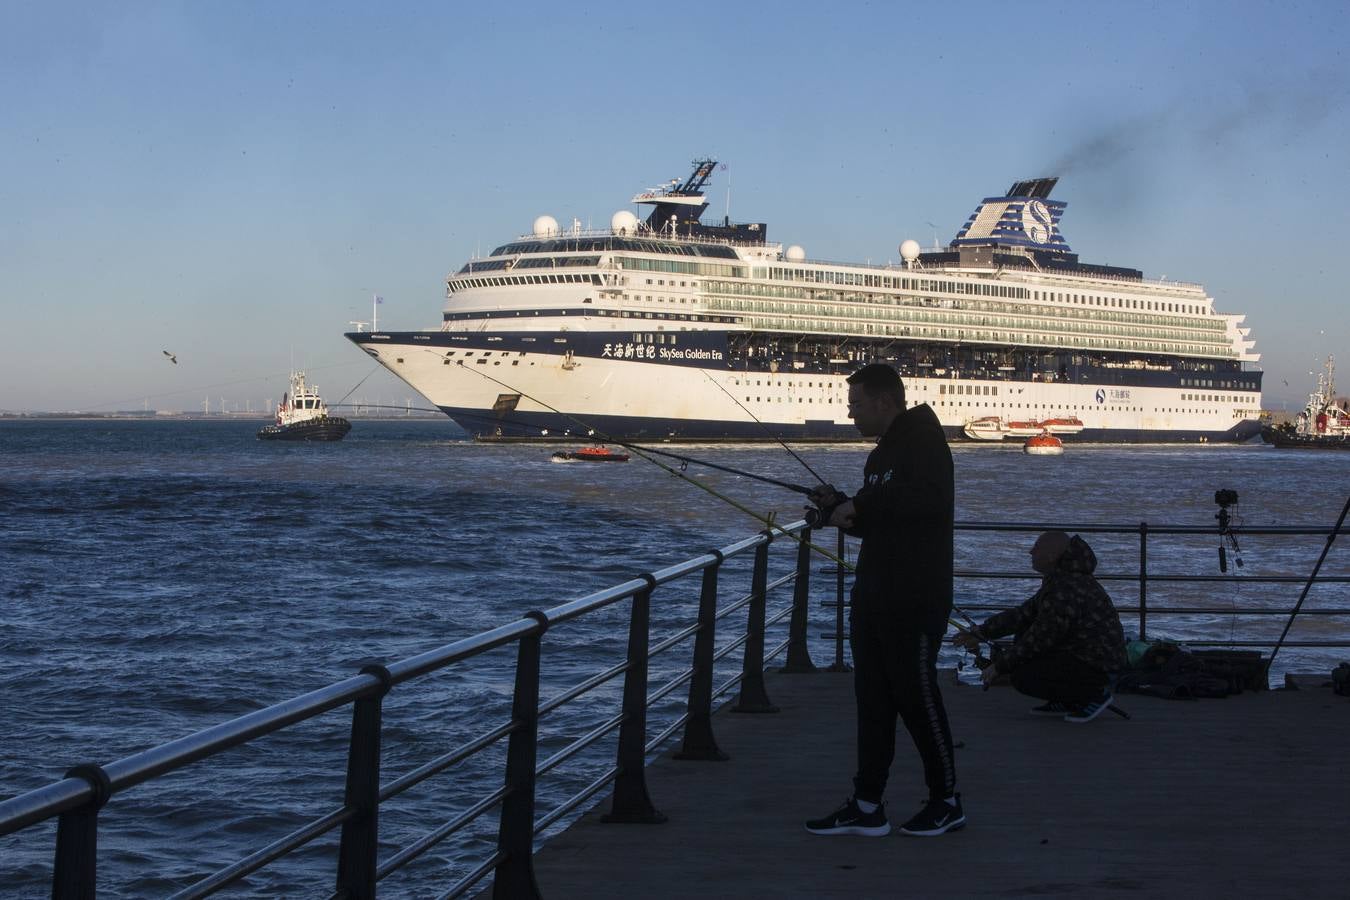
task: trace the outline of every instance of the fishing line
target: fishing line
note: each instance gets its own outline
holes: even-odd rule
[[[801,457],[787,445],[782,438],[775,434],[733,395],[711,375],[707,369],[702,369],[703,374],[726,395],[773,439],[791,455],[823,486],[829,486],[827,482]]]
[[[764,524],[768,530],[775,531],[814,550],[829,559],[852,570],[844,561],[832,553],[788,531],[773,521],[773,516],[763,516],[684,472],[667,465],[647,453],[645,449],[613,439],[603,432],[594,428],[579,418],[564,412],[504,382],[474,368],[464,367],[478,375],[567,419],[576,423],[607,442],[614,443],[632,450],[640,457],[675,476],[692,484]]]
[[[366,409],[387,409],[407,412],[414,411],[444,415],[443,410],[430,407],[418,407],[364,403],[353,403],[349,404],[337,403],[329,404],[329,408],[350,408],[359,410]]]
[[[588,434],[583,437],[598,437],[606,442],[631,449],[675,459],[687,464],[697,465],[726,472],[783,488],[808,496],[812,493],[812,489],[732,467],[669,451],[624,441],[608,435],[602,435],[578,420],[572,419],[587,428]],[[459,418],[474,419],[488,423],[506,424],[526,428],[538,428],[539,426],[517,419],[462,412],[457,411],[455,415]],[[497,382],[510,390],[515,390],[501,382]],[[483,373],[473,370],[477,375]]]
[[[353,393],[370,377],[382,368],[378,363],[366,376],[365,376],[335,404],[331,405],[335,407],[340,405]]]

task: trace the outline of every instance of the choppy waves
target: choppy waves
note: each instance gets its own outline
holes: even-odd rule
[[[0,797],[51,782],[77,761],[106,762],[347,677],[369,661],[401,659],[744,537],[761,527],[738,511],[637,458],[627,465],[553,466],[550,447],[472,445],[458,440],[448,422],[358,423],[347,441],[332,445],[278,446],[255,441],[251,423],[125,422],[0,423],[0,588],[6,627],[0,631]],[[957,448],[959,520],[1212,524],[1214,489],[1237,488],[1246,523],[1331,525],[1350,482],[1350,454],[1291,454],[1260,448],[1070,448],[1062,458],[1034,459],[998,448]],[[166,894],[340,803],[348,726],[342,713],[334,713],[119,796],[105,813],[100,849],[103,896],[136,897]],[[513,656],[503,650],[395,693],[388,702],[385,781],[503,721],[509,709]],[[1213,615],[1150,623],[1156,634],[1276,635],[1283,620],[1248,624],[1230,614],[1238,604],[1293,605],[1296,586],[1150,585],[1151,604],[1210,604]],[[386,856],[501,778],[491,752],[382,810]],[[627,611],[617,607],[559,628],[545,644],[546,697],[621,658]],[[333,842],[328,839],[248,883],[256,897],[315,893],[332,881]],[[43,893],[52,846],[49,828],[0,839],[0,878],[24,895]],[[958,568],[1026,569],[1027,534],[958,534]],[[1321,548],[1320,537],[1298,544],[1253,536],[1242,540],[1247,572],[1307,573]],[[801,512],[797,496],[741,477],[689,472],[756,511],[790,520]],[[780,447],[707,447],[687,452],[787,481],[811,480]],[[1150,545],[1151,571],[1217,573],[1215,536]],[[858,446],[803,449],[814,468],[846,490],[855,485],[865,452]],[[408,884],[432,884],[491,844],[487,831],[437,850]],[[1105,572],[1137,569],[1138,537],[1092,537]],[[958,599],[1010,602],[1029,594],[1032,582],[961,582]],[[595,776],[613,745],[543,789],[546,809]],[[665,593],[653,611],[659,627],[689,620],[696,590]],[[566,713],[580,730],[613,712],[612,690],[589,696]],[[1320,667],[1346,654],[1281,651],[1286,666]],[[1317,588],[1309,603],[1350,606],[1345,590]],[[1337,623],[1322,619],[1299,624],[1308,639],[1324,639]],[[1338,544],[1327,569],[1345,573],[1350,548]],[[1119,603],[1129,601],[1138,587],[1108,582]]]

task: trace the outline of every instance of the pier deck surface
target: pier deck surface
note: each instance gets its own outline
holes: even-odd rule
[[[854,744],[851,675],[770,675],[767,688],[779,714],[717,713],[713,730],[728,762],[674,761],[669,750],[647,770],[650,796],[669,821],[660,825],[601,824],[608,800],[545,845],[535,858],[538,883],[545,898],[717,898],[1212,897],[1350,897],[1350,856],[1345,840],[1350,814],[1350,700],[1322,690],[1266,692],[1189,703],[1125,695],[1118,702],[1134,716],[1129,722],[1107,713],[1087,725],[1027,714],[1034,702],[1002,686],[986,692],[944,681],[968,826],[938,838],[817,836],[804,832],[803,821],[827,814],[851,792]],[[916,752],[901,726],[888,795],[888,812],[893,825],[905,821],[926,795]]]

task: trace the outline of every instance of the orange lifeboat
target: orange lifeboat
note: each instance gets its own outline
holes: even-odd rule
[[[1035,420],[1026,420],[1020,421],[1015,420],[1007,422],[1007,435],[1011,437],[1028,437],[1036,435],[1043,431],[1041,423]]]
[[[1040,423],[1041,428],[1052,434],[1076,434],[1084,430],[1084,423],[1074,415],[1044,419]]]
[[[1032,436],[1026,440],[1023,448],[1025,453],[1031,455],[1063,455],[1063,444],[1061,440],[1047,431],[1043,431],[1041,434]]]

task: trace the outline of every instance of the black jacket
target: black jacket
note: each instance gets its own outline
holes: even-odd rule
[[[991,639],[1015,633],[1014,644],[997,659],[998,672],[1006,672],[1031,659],[1053,653],[1066,653],[1104,673],[1119,671],[1125,664],[1123,631],[1119,616],[1109,596],[1094,576],[1097,560],[1089,545],[1076,534],[1051,572],[1044,577],[1040,590],[1020,606],[993,616],[977,629],[981,636]]]
[[[865,484],[854,497],[855,523],[848,533],[862,538],[852,594],[854,616],[879,623],[887,622],[934,632],[945,632],[953,601],[953,539],[954,499],[953,460],[938,418],[928,405],[922,404],[900,412],[869,456],[864,470]]]

